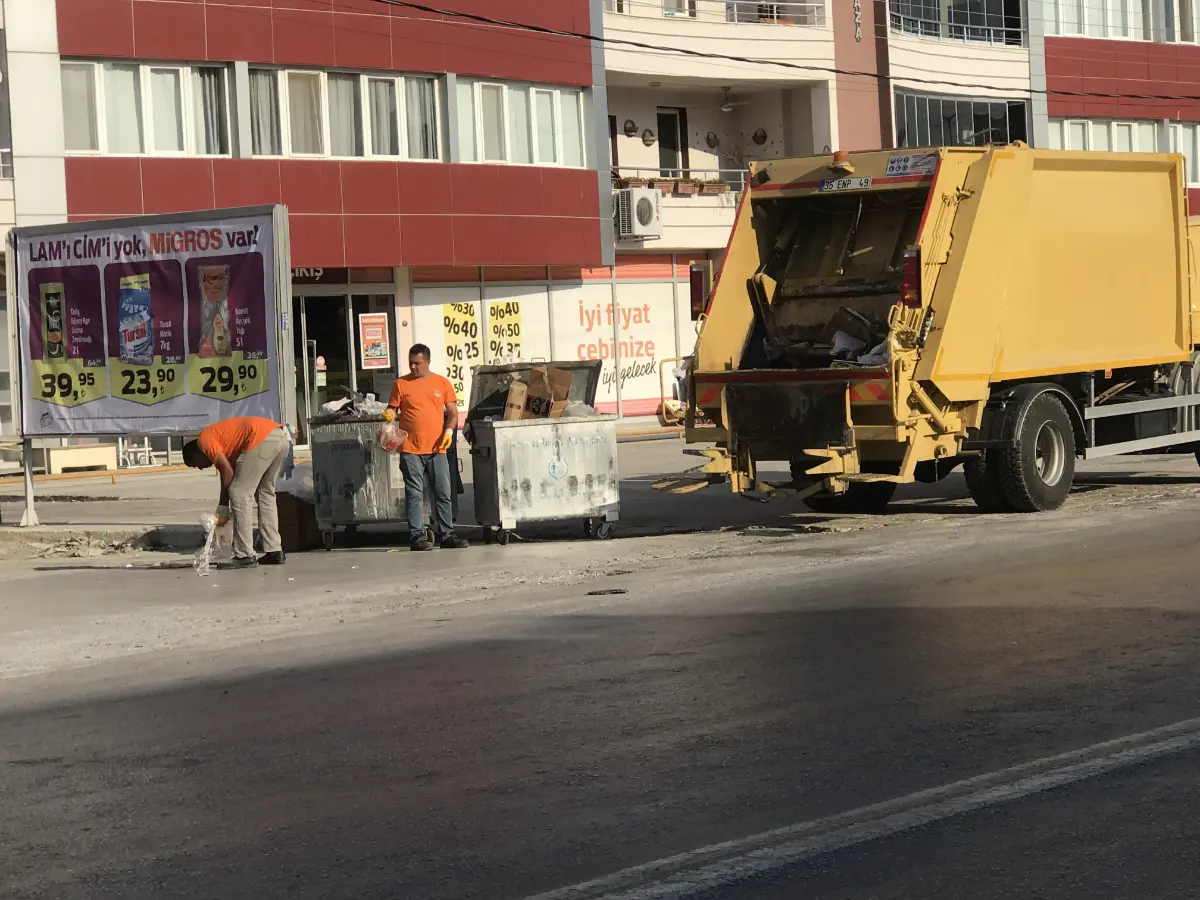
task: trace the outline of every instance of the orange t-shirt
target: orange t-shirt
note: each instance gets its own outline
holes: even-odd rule
[[[437,452],[437,445],[445,430],[445,408],[447,404],[456,403],[456,395],[450,382],[443,376],[431,373],[427,378],[419,378],[409,375],[396,379],[388,403],[389,408],[398,410],[397,423],[408,435],[400,449],[402,453],[429,455]]]
[[[210,460],[214,460],[219,453],[223,453],[231,464],[235,462],[239,456],[259,446],[271,432],[283,426],[267,418],[255,417],[234,417],[217,422],[200,431],[197,441],[201,450]]]

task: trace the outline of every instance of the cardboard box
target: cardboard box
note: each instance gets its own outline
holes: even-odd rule
[[[525,417],[525,412],[528,389],[528,385],[517,380],[511,384],[508,392],[503,419],[507,421],[519,420]]]
[[[560,417],[565,409],[573,379],[572,372],[549,366],[538,366],[531,370],[525,409],[525,418]]]

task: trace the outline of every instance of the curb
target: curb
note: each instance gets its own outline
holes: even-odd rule
[[[183,464],[111,471],[95,471],[73,472],[56,475],[34,475],[34,484],[85,479],[110,478],[114,484],[120,479],[191,471]],[[658,440],[683,440],[683,429],[679,427],[659,427],[635,431],[617,432],[617,443],[631,443]],[[23,474],[0,475],[0,486],[10,484],[18,484],[23,482]],[[311,462],[311,456],[296,456],[295,463]]]

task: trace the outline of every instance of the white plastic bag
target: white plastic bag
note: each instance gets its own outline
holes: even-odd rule
[[[218,516],[214,514],[204,514],[199,519],[205,533],[205,542],[195,555],[193,565],[198,575],[202,577],[210,574],[213,565],[227,560],[232,556],[233,533],[233,525],[231,517],[223,526],[217,527]]]
[[[577,401],[570,401],[566,406],[563,413],[563,418],[587,418],[594,417],[598,415],[594,408],[584,403]]]
[[[276,483],[277,493],[288,494],[310,504],[315,504],[315,493],[312,464],[310,462],[297,464],[290,477],[280,476]]]

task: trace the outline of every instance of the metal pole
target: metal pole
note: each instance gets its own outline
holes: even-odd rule
[[[23,443],[23,453],[25,500],[25,509],[20,523],[20,527],[35,527],[40,524],[34,506],[33,465],[33,443],[31,438],[24,438]]]

